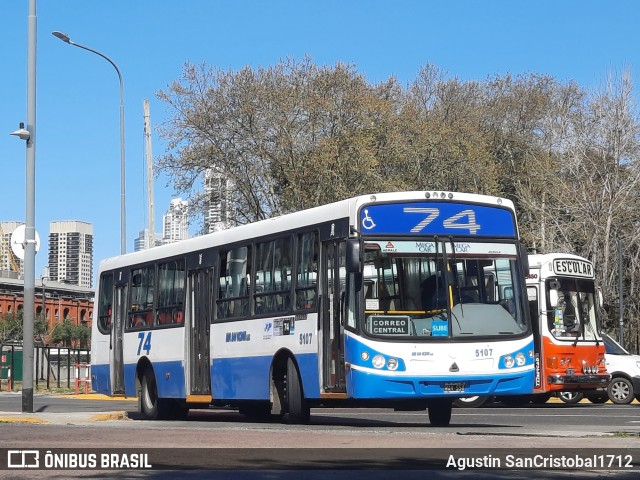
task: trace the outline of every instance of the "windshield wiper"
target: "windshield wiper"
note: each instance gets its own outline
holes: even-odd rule
[[[444,277],[443,280],[446,290],[446,300],[447,310],[450,314],[450,316],[454,318],[458,326],[460,331],[462,331],[462,328],[458,318],[453,311],[453,302],[449,299],[453,296],[449,294],[451,286],[448,271],[448,261],[446,253],[446,248],[443,244],[442,262],[442,266],[443,270],[442,273]],[[436,243],[436,264],[438,259],[438,243]],[[455,248],[453,248],[453,257],[455,260]],[[438,237],[434,235],[434,240],[437,241]],[[461,305],[461,314],[464,316],[462,309]],[[450,240],[452,243],[452,237],[450,236]]]
[[[586,325],[587,325],[591,332],[594,336],[595,342],[596,342],[596,346],[599,346],[599,342],[600,343],[597,337],[597,335],[593,327],[589,321],[585,320]],[[586,340],[586,338],[584,332],[584,327],[583,330],[583,339]],[[580,315],[580,319],[581,323],[583,321],[582,316],[583,315]]]
[[[454,287],[457,291],[458,296],[458,300],[461,307],[461,313],[463,317],[464,315],[462,303],[461,287],[458,284],[457,272],[453,272],[453,281]],[[457,264],[455,245],[452,236],[449,236],[449,242],[451,246],[452,250],[452,256],[454,265]]]

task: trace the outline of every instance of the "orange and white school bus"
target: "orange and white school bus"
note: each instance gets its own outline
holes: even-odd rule
[[[536,355],[534,393],[543,398],[558,392],[582,392],[586,395],[608,385],[610,378],[605,366],[605,345],[600,334],[601,326],[598,309],[600,292],[595,288],[593,264],[584,258],[572,254],[551,253],[529,255],[529,272],[526,283],[531,315]]]

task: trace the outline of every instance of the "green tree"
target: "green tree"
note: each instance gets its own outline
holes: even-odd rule
[[[361,194],[395,190],[449,190],[498,195],[514,200],[518,213],[520,231],[525,243],[541,254],[556,251],[580,254],[594,262],[606,303],[613,304],[617,296],[617,243],[621,239],[625,250],[624,281],[626,313],[637,349],[640,344],[640,294],[638,288],[640,273],[640,123],[630,75],[611,76],[604,86],[589,93],[573,82],[563,83],[548,75],[497,76],[481,81],[464,81],[451,77],[434,65],[425,65],[405,89],[393,77],[374,85],[350,65],[316,66],[307,58],[300,62],[286,60],[268,68],[246,68],[235,72],[185,64],[182,77],[157,95],[174,111],[171,120],[160,128],[162,136],[169,141],[167,151],[156,164],[170,176],[176,190],[189,196],[196,213],[202,213],[205,200],[197,185],[207,170],[215,171],[232,182],[231,201],[236,223],[245,223]]]
[[[60,345],[71,348],[71,347],[86,348],[88,341],[90,338],[90,329],[84,324],[75,325],[71,319],[67,318],[61,323],[56,324],[49,334],[49,339],[50,343]]]
[[[69,347],[71,346],[71,342],[73,338],[73,332],[74,326],[70,319],[65,318],[62,323],[58,323],[54,326],[49,335],[50,343],[57,344],[62,344],[62,346]]]
[[[23,339],[23,316],[21,310],[17,315],[13,313],[7,313],[0,316],[0,343],[4,343],[10,341],[16,341],[21,342]],[[34,337],[40,339],[41,339],[47,330],[46,324],[41,317],[34,318]]]
[[[21,341],[23,336],[22,319],[22,314],[17,315],[13,313],[7,313],[0,316],[0,343],[5,343],[9,341]]]

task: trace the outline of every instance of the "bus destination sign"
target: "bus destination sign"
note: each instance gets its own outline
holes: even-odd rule
[[[553,274],[570,276],[592,278],[594,275],[593,266],[589,261],[574,259],[554,259],[552,263]]]
[[[486,236],[514,238],[516,234],[516,229],[514,215],[509,209],[499,207],[471,204],[436,202],[367,205],[360,209],[360,227],[363,234],[444,235]]]

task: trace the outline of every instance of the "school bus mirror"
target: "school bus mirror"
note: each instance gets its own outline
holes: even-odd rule
[[[596,296],[598,304],[598,307],[603,308],[605,308],[604,303],[604,299],[603,295],[602,290],[600,287],[596,287]]]
[[[360,250],[360,244],[359,239],[347,239],[346,246],[346,264],[345,266],[348,273],[358,273],[361,271]]]

